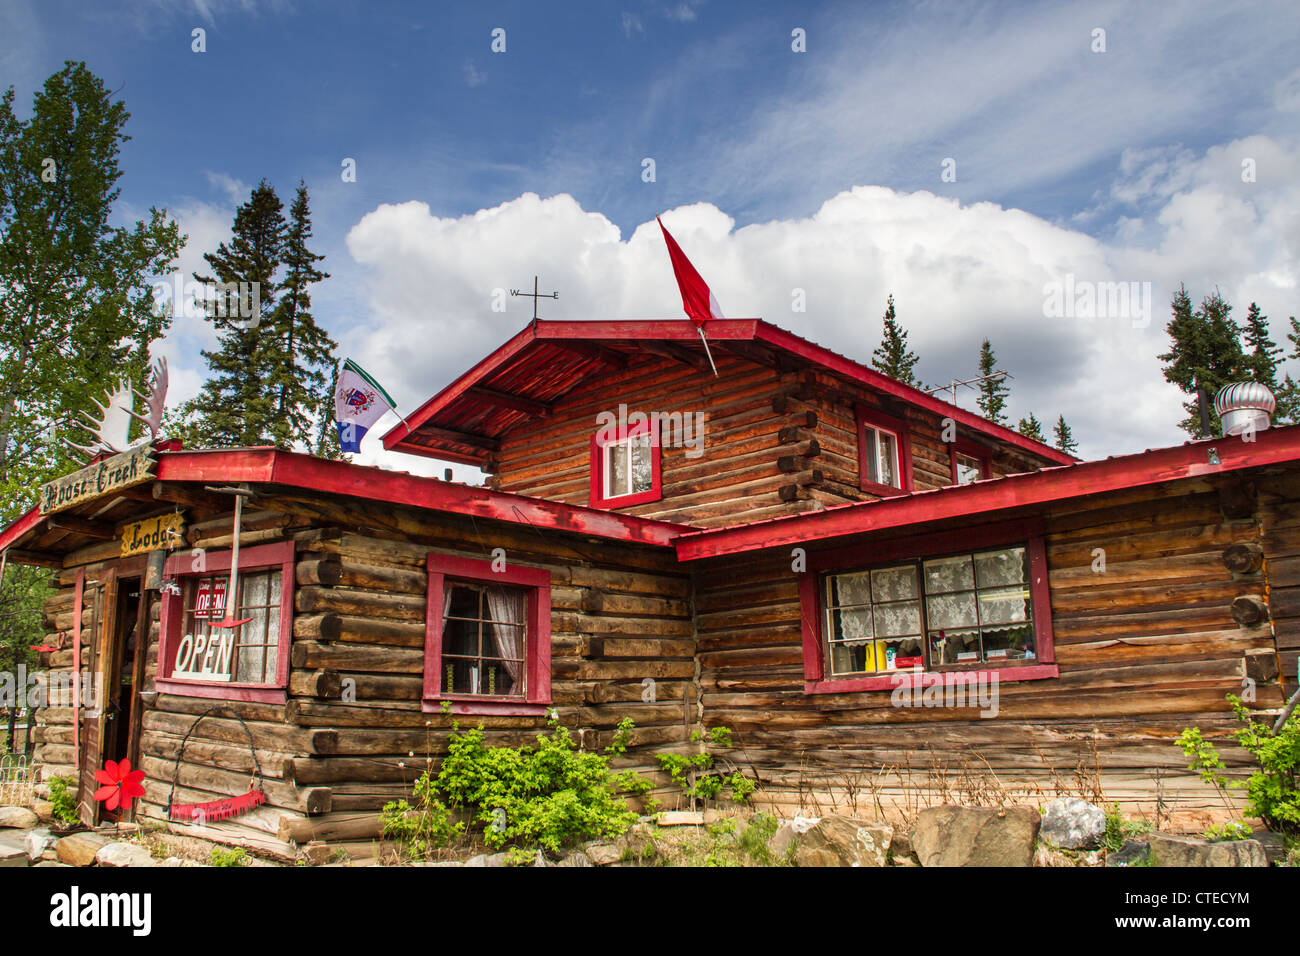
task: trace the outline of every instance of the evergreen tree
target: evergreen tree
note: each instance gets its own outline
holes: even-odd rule
[[[979,384],[979,395],[977,403],[984,417],[992,422],[1005,425],[1008,420],[1005,410],[1009,390],[1002,375],[996,378],[987,378]],[[993,376],[997,371],[996,355],[989,341],[986,337],[982,342],[979,360],[979,372],[981,377]]]
[[[1187,290],[1181,286],[1171,301],[1172,318],[1166,327],[1172,341],[1171,350],[1158,356],[1165,364],[1164,377],[1192,398],[1183,404],[1189,415],[1179,425],[1194,437],[1202,437],[1201,400],[1205,401],[1212,435],[1219,429],[1218,417],[1212,406],[1213,396],[1223,385],[1249,376],[1246,356],[1242,348],[1239,329],[1231,317],[1231,306],[1216,292],[1203,298],[1200,308],[1193,312]]]
[[[873,353],[872,365],[880,372],[905,384],[919,387],[921,383],[915,378],[914,369],[919,359],[907,346],[908,333],[899,324],[896,319],[894,299],[891,293],[887,301],[887,309],[884,316],[882,341],[880,346]]]
[[[264,179],[251,193],[249,201],[237,209],[230,243],[221,243],[215,253],[205,253],[204,258],[212,270],[213,276],[193,275],[196,281],[209,285],[220,283],[239,288],[242,282],[257,290],[260,297],[258,314],[246,318],[226,313],[210,302],[207,317],[219,331],[219,349],[201,352],[209,366],[209,377],[200,394],[181,410],[183,440],[187,443],[214,447],[267,444],[273,440],[272,424],[278,411],[278,393],[267,359],[282,354],[277,340],[277,274],[285,253],[286,227],[281,203],[271,185]]]
[[[1061,414],[1054,428],[1054,441],[1055,447],[1068,454],[1077,454],[1078,446],[1070,428]]]
[[[281,447],[298,447],[318,452],[328,449],[328,429],[323,439],[318,425],[324,411],[332,423],[332,374],[336,342],[317,325],[311,312],[311,285],[329,277],[315,266],[325,257],[309,251],[308,242],[312,235],[308,195],[305,183],[300,182],[291,208],[283,255],[286,274],[279,286],[280,298],[270,326],[261,340],[263,346],[261,359],[266,387],[275,394],[275,413],[268,425],[272,442]],[[337,453],[337,435],[333,444]]]
[[[1041,424],[1036,418],[1032,411],[1027,418],[1020,419],[1017,428],[1017,430],[1021,435],[1039,442],[1045,443],[1046,439],[1043,433]]]
[[[1300,385],[1288,373],[1275,390],[1277,405],[1273,418],[1273,422],[1280,425],[1293,424],[1300,420]],[[1300,324],[1292,315],[1289,319],[1290,330],[1286,337],[1292,344],[1292,350],[1286,358],[1300,358]]]
[[[1269,325],[1267,316],[1262,315],[1258,305],[1253,302],[1249,306],[1243,329],[1246,350],[1245,367],[1249,377],[1255,381],[1265,385],[1272,391],[1276,392],[1278,387],[1276,379],[1278,357],[1284,355],[1284,350],[1271,340],[1269,333]]]

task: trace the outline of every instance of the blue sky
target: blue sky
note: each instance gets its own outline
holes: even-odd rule
[[[84,59],[128,104],[132,140],[123,151],[123,214],[165,205],[191,237],[183,268],[218,241],[251,184],[268,177],[287,202],[299,177],[310,187],[318,247],[332,276],[316,293],[317,317],[410,408],[527,321],[521,304],[498,316],[487,307],[493,287],[526,285],[535,270],[567,292],[549,313],[566,319],[679,315],[664,253],[634,232],[663,213],[730,315],[759,315],[864,360],[878,339],[884,295],[895,292],[929,382],[970,376],[980,336],[989,334],[1015,377],[1012,412],[1069,417],[1092,456],[1177,441],[1178,394],[1161,383],[1155,362],[1170,289],[1185,280],[1196,298],[1218,284],[1240,310],[1257,298],[1274,319],[1277,338],[1295,307],[1300,234],[1296,187],[1300,9],[1290,4],[1084,4],[472,3],[40,2],[5,0],[0,9],[0,85],[16,85],[20,103],[66,59]],[[1156,310],[1150,329],[1052,327],[1041,315],[1042,270],[1153,283]],[[205,328],[179,322],[163,348],[173,362],[176,399],[202,382]],[[1244,156],[1259,162],[1258,180],[1244,191],[1236,172]],[[791,289],[808,290],[808,312],[792,312]],[[356,160],[356,183],[340,179],[343,159]],[[793,29],[806,30],[806,53],[791,50]],[[205,30],[206,53],[192,52],[192,30]],[[490,50],[495,28],[505,29],[505,53]],[[956,161],[955,183],[939,176],[947,158]],[[1093,51],[1095,28],[1106,30],[1106,52]],[[644,159],[654,159],[655,181],[642,180]],[[1116,409],[1137,408],[1116,431]]]

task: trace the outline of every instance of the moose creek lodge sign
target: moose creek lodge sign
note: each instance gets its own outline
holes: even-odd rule
[[[156,463],[151,446],[146,444],[106,458],[48,483],[41,488],[39,507],[41,514],[51,514],[95,498],[151,480],[154,476],[153,469]]]
[[[129,523],[124,526],[121,535],[121,558],[150,551],[174,548],[183,541],[184,523],[183,515],[178,512],[172,512]]]

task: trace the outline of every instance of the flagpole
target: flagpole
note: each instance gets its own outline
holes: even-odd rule
[[[697,329],[714,375],[718,378],[718,372],[711,353],[707,340],[703,325],[699,325]]]

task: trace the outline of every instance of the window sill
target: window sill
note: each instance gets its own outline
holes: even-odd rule
[[[288,698],[285,688],[217,682],[203,683],[172,679],[156,679],[154,690],[172,695],[212,699],[275,704],[284,704]]]
[[[860,678],[811,681],[804,682],[804,694],[830,694],[893,690],[902,687],[914,688],[943,687],[996,680],[1000,683],[1056,678],[1060,677],[1058,664],[1041,664],[972,670],[930,671],[905,670],[887,674],[873,675]]]
[[[443,698],[439,699],[423,699],[422,704],[423,713],[440,713],[444,703],[449,704],[451,713],[455,715],[510,716],[546,716],[552,708],[552,704],[497,698],[474,699],[470,698]]]
[[[662,500],[662,492],[654,489],[649,491],[609,498],[591,498],[590,507],[605,510],[615,510],[640,504]]]

